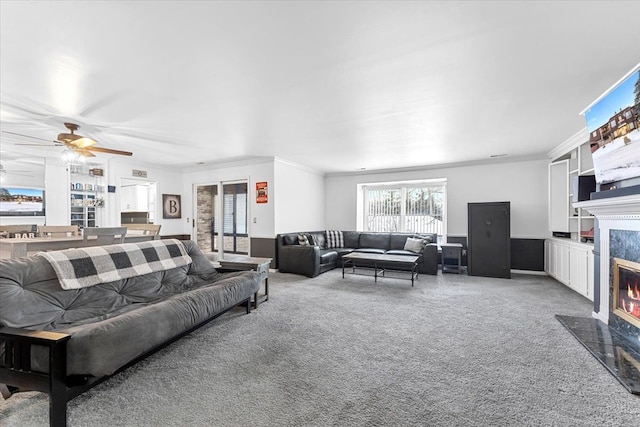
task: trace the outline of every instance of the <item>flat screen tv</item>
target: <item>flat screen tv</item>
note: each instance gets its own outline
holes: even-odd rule
[[[586,119],[597,184],[601,184],[622,181],[640,176],[640,63],[634,69],[583,112]]]
[[[44,195],[44,190],[40,189],[30,188],[0,187],[0,216],[45,216]]]

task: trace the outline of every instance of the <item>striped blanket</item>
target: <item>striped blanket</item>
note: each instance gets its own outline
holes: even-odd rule
[[[50,262],[55,271],[63,289],[78,289],[95,285],[101,283],[106,283],[158,271],[166,270],[190,264],[192,261],[181,242],[175,239],[168,239],[143,242],[90,247],[37,253]]]

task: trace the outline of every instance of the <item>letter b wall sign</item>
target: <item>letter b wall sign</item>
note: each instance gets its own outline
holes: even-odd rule
[[[181,218],[181,195],[162,194],[163,206],[163,219],[176,219]]]

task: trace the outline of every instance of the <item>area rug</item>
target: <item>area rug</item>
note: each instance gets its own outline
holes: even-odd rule
[[[247,316],[240,307],[68,403],[68,426],[498,426],[580,426],[635,425],[640,417],[640,398],[631,394],[554,318],[555,314],[589,317],[593,303],[547,276],[514,274],[511,280],[449,274],[434,276],[420,275],[413,289],[409,280],[386,278],[374,282],[372,277],[350,275],[343,279],[336,269],[312,279],[290,274],[270,273],[270,299]],[[48,401],[45,394],[24,392],[0,403],[0,426],[47,426]]]

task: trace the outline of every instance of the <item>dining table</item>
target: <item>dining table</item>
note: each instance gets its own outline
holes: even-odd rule
[[[23,257],[32,254],[36,252],[58,250],[74,248],[80,248],[85,246],[82,236],[71,236],[67,237],[47,237],[25,238],[0,238],[0,259],[15,258]],[[125,235],[125,243],[130,243],[154,240],[159,239],[160,235]],[[87,246],[94,246],[98,245],[96,238],[88,238],[87,242]]]

